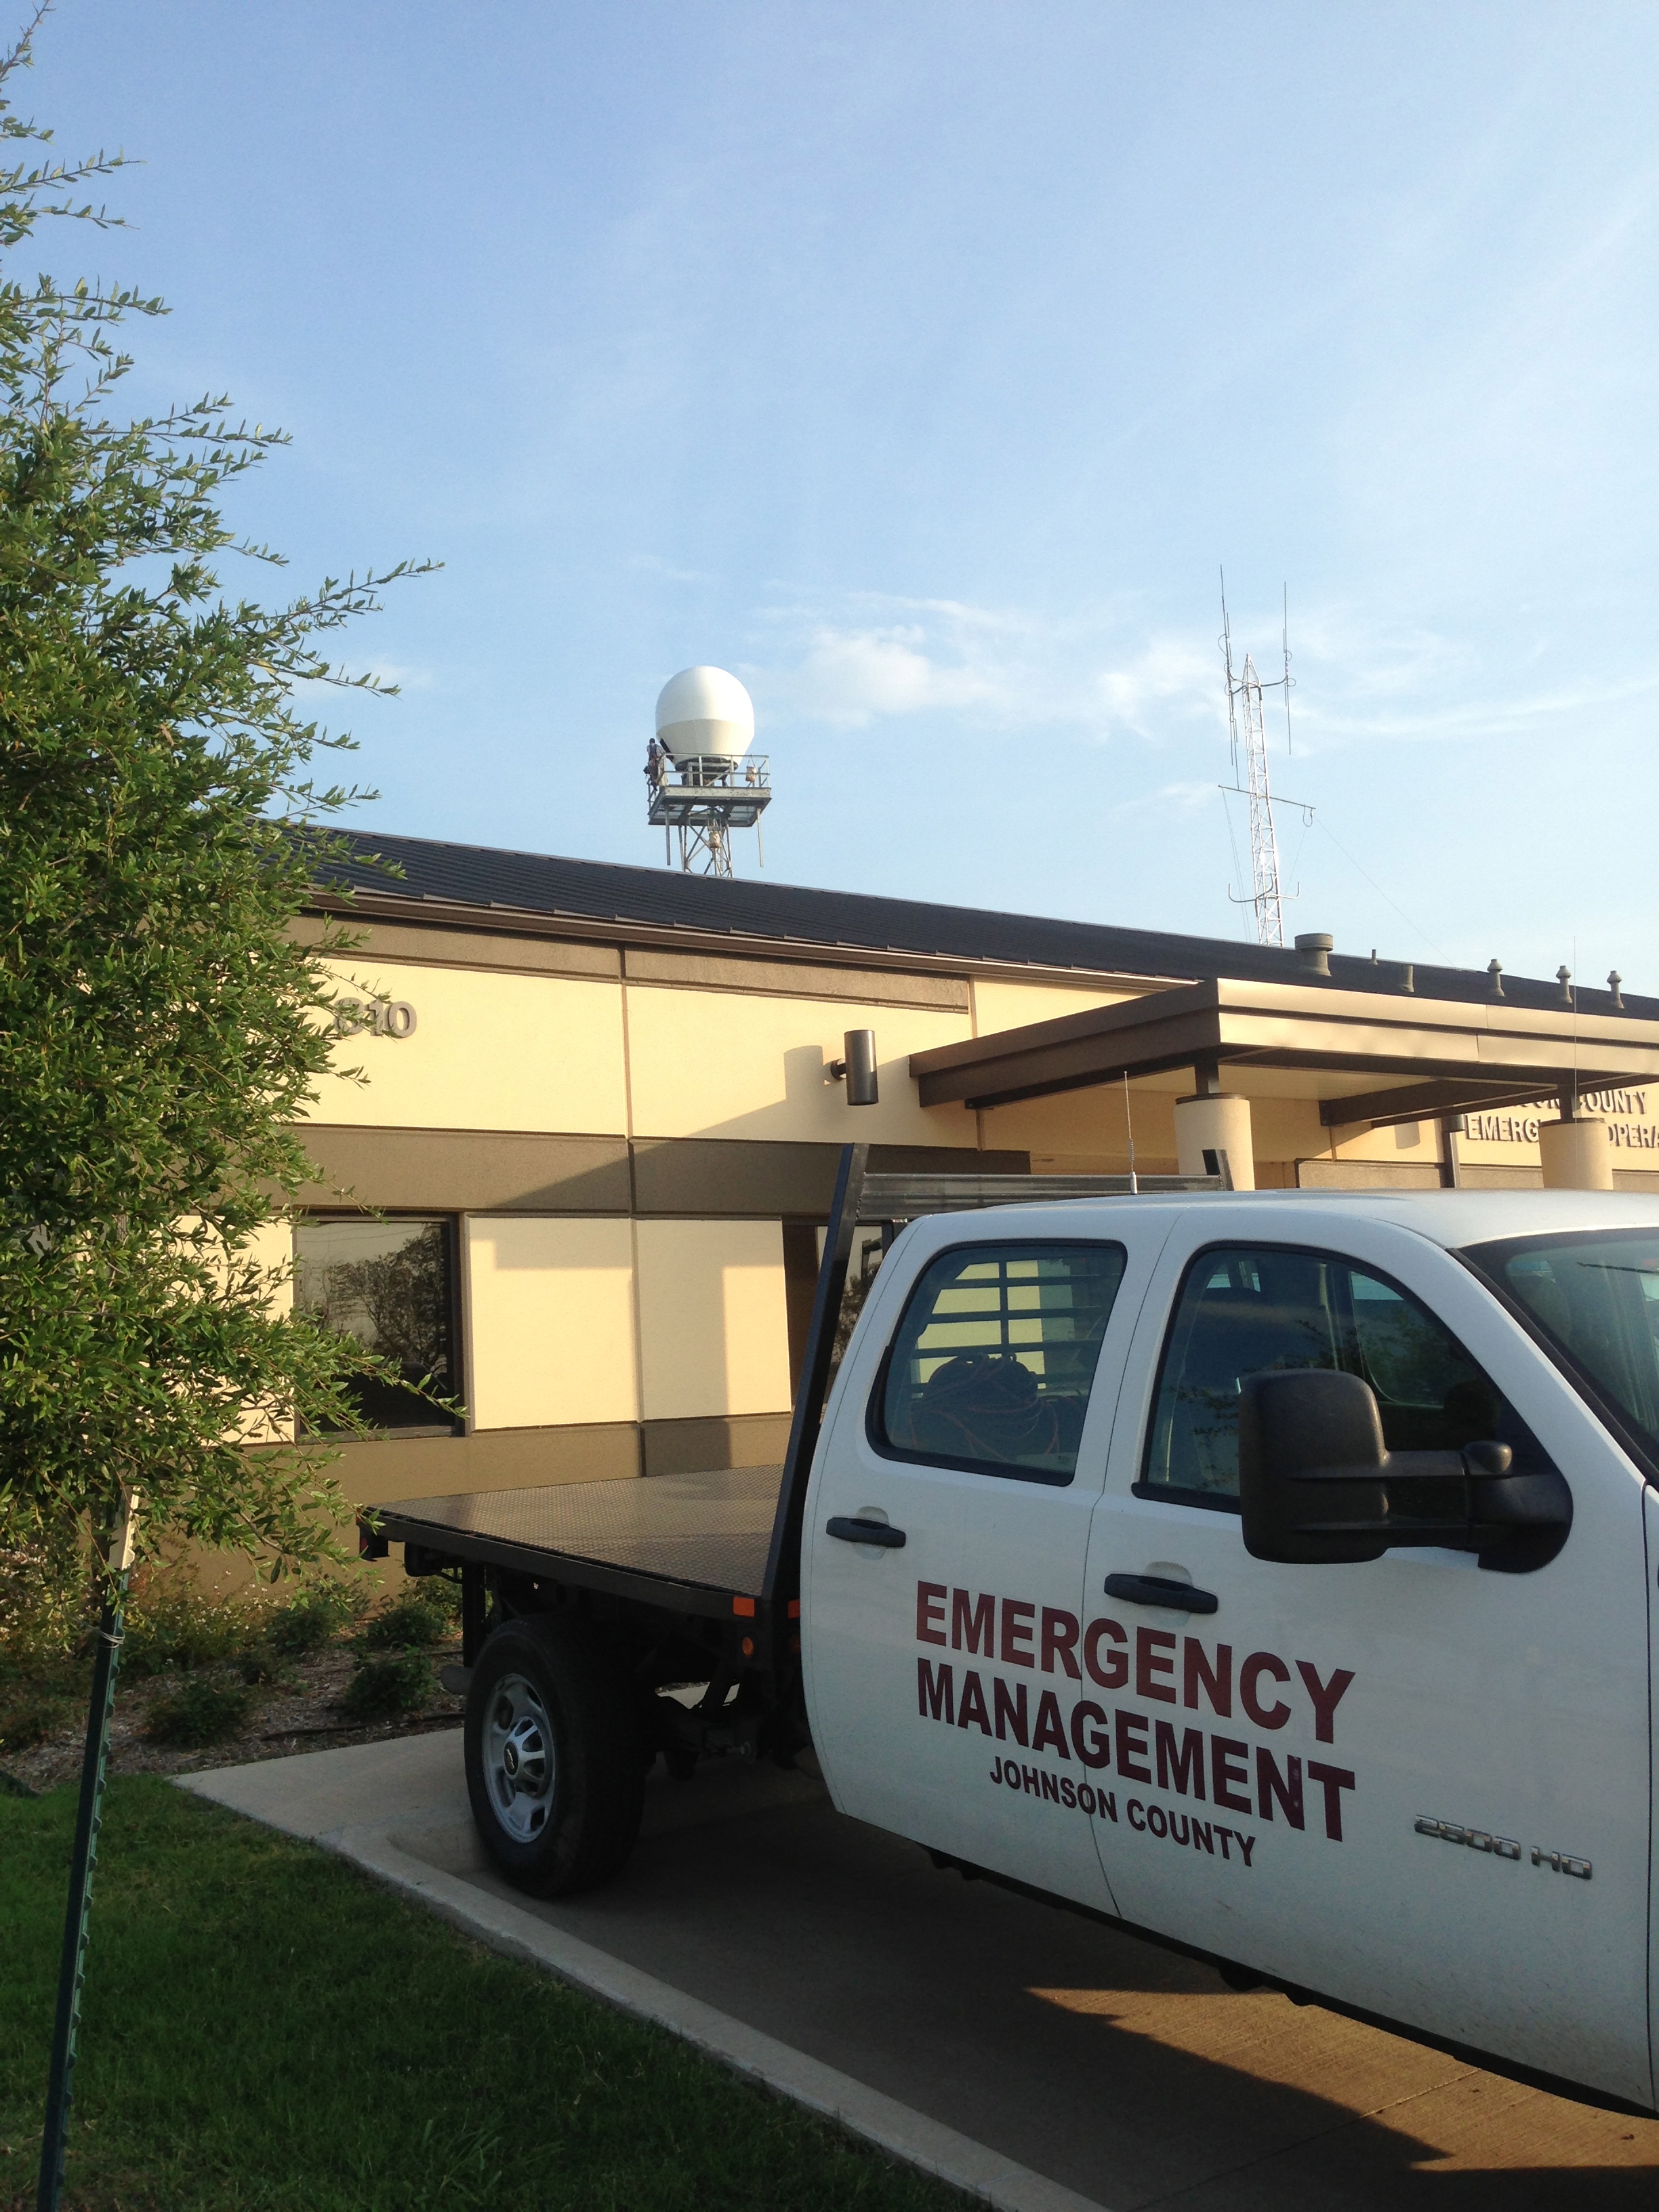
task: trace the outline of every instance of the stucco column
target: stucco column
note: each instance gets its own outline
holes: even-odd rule
[[[1611,1190],[1613,1187],[1613,1152],[1605,1121],[1593,1118],[1565,1118],[1540,1124],[1539,1144],[1545,1188],[1583,1190]]]
[[[1213,1092],[1177,1100],[1174,1111],[1179,1172],[1183,1176],[1202,1176],[1218,1171],[1214,1155],[1224,1150],[1234,1188],[1254,1190],[1255,1184],[1249,1101],[1241,1097]],[[1213,1156],[1206,1164],[1205,1153]]]

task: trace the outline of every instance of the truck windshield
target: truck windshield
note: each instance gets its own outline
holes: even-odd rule
[[[1659,1459],[1659,1229],[1625,1229],[1504,1240],[1470,1248],[1462,1255],[1516,1302],[1559,1355],[1567,1371],[1632,1425],[1653,1456]]]

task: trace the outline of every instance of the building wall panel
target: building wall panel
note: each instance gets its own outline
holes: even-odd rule
[[[915,1006],[967,1012],[969,1004],[968,982],[956,977],[884,972],[876,968],[839,967],[629,948],[624,959],[629,981],[724,990],[737,990],[799,999],[811,997],[871,1005]]]
[[[627,996],[634,1133],[647,1137],[698,1137],[840,1144],[853,1141],[972,1147],[975,1140],[973,1117],[957,1109],[922,1109],[907,1066],[910,1054],[969,1037],[967,1012],[631,986]],[[875,1030],[882,1100],[873,1108],[848,1109],[842,1085],[826,1081],[826,1065],[842,1055],[844,1030],[864,1026]]]
[[[639,1425],[631,1423],[488,1430],[453,1437],[387,1437],[344,1442],[334,1473],[343,1493],[356,1504],[379,1504],[398,1499],[635,1477],[641,1472]]]
[[[330,968],[343,994],[364,998],[380,995],[415,1007],[415,1032],[403,1038],[363,1034],[342,1038],[334,1054],[337,1070],[361,1067],[367,1080],[358,1085],[335,1073],[322,1078],[309,1120],[345,1126],[624,1134],[627,1125],[620,983],[403,964],[364,959]]]
[[[362,941],[349,963],[360,968],[389,962],[582,976],[621,977],[621,951],[614,945],[581,944],[548,936],[480,932],[436,926],[426,921],[415,924],[349,920],[345,927]],[[288,933],[295,941],[313,945],[323,943],[326,927],[320,916],[307,915],[295,918]]]
[[[790,1405],[787,1320],[782,1231],[777,1222],[647,1219],[636,1223],[643,1414],[647,1422],[786,1412]]]
[[[590,1212],[626,1214],[631,1203],[628,1147],[624,1138],[530,1134],[484,1129],[445,1130],[347,1127],[308,1123],[298,1133],[322,1176],[297,1194],[297,1202],[313,1209],[349,1205],[397,1210]]]
[[[1028,1100],[988,1110],[981,1115],[986,1147],[1029,1150],[1033,1158],[1084,1158],[1101,1160],[1101,1166],[1076,1172],[1122,1172],[1127,1166],[1127,1149],[1123,1088],[1121,1083]],[[1146,1172],[1175,1172],[1174,1095],[1170,1092],[1131,1086],[1131,1112],[1138,1169]],[[962,1118],[971,1126],[974,1117],[964,1112]]]
[[[478,1217],[466,1222],[468,1315],[465,1395],[476,1430],[519,1428],[544,1424],[614,1423],[638,1419],[639,1395],[633,1302],[633,1265],[629,1225],[625,1220],[545,1217]]]
[[[1058,984],[1031,984],[975,978],[973,987],[976,1035],[981,1037],[1008,1030],[1050,1020],[1110,1005],[1141,994],[1127,989],[1110,988],[1091,988]]]
[[[791,1424],[790,1413],[781,1412],[751,1415],[657,1421],[643,1425],[641,1437],[645,1475],[680,1474],[713,1470],[781,1464],[786,1455]]]
[[[293,1276],[294,1244],[292,1230],[285,1220],[266,1224],[255,1231],[246,1249],[238,1255],[238,1265],[252,1262],[262,1269],[281,1275],[271,1288],[268,1304],[272,1313],[285,1316],[292,1311],[294,1304]],[[285,1443],[293,1439],[294,1425],[291,1418],[273,1421],[258,1411],[246,1412],[237,1425],[237,1440],[246,1443]],[[225,1271],[222,1261],[215,1269],[222,1280]]]

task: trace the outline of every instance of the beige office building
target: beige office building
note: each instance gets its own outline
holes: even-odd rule
[[[378,1343],[416,1376],[435,1365],[465,1406],[465,1419],[441,1427],[413,1396],[387,1389],[367,1407],[382,1437],[346,1446],[341,1480],[356,1501],[779,1460],[840,1146],[868,1142],[873,1166],[1124,1172],[1194,1174],[1224,1164],[1238,1185],[1364,1188],[1534,1183],[1659,1188],[1659,1003],[1486,972],[1402,967],[1308,945],[1300,951],[385,837],[362,844],[401,865],[401,880],[355,867],[349,909],[367,941],[339,969],[341,1046],[304,1133],[321,1174],[298,1232],[299,1294]],[[857,1107],[830,1070],[854,1030],[874,1032],[880,1098]],[[319,885],[309,932],[346,901]]]

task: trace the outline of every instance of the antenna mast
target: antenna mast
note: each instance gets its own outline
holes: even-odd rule
[[[1222,580],[1223,648],[1227,690],[1230,743],[1235,784],[1249,799],[1252,893],[1237,902],[1253,906],[1256,940],[1262,945],[1281,946],[1285,943],[1282,891],[1263,720],[1263,684],[1248,653],[1240,675],[1235,677],[1223,572]],[[1284,677],[1264,688],[1276,688],[1281,680],[1285,692],[1288,742],[1290,676],[1286,605]],[[1241,717],[1243,722],[1243,775],[1240,777]]]

